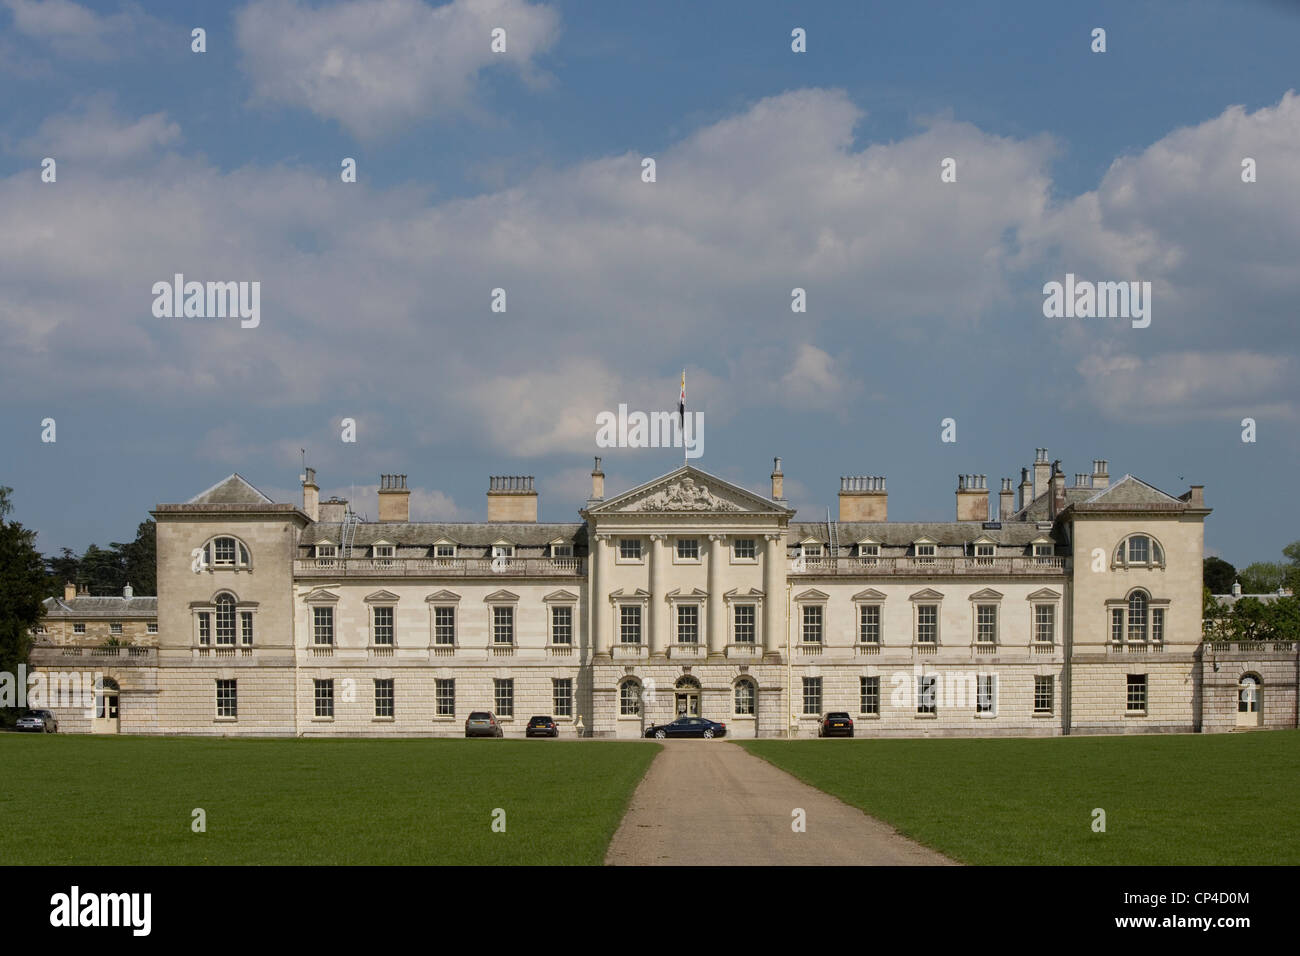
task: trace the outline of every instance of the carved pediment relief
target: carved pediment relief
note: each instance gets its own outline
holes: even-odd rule
[[[737,503],[712,493],[706,485],[687,475],[669,484],[662,486],[627,504],[622,510],[629,512],[735,512],[743,510]]]

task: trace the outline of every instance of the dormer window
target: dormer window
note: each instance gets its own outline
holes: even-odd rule
[[[377,566],[385,568],[392,567],[395,554],[395,545],[385,543],[383,544],[377,544],[373,546],[373,553]]]
[[[454,559],[456,556],[456,545],[452,543],[443,542],[435,544],[433,554],[434,558],[443,560]]]
[[[551,554],[553,558],[573,558],[574,550],[572,543],[562,543],[558,542],[551,545]]]
[[[933,564],[936,554],[936,544],[929,542],[919,542],[914,544],[914,552],[916,560],[918,564]]]
[[[1032,546],[1034,559],[1040,563],[1045,563],[1054,557],[1055,549],[1054,544],[1049,541],[1035,541]]]
[[[316,560],[319,567],[333,567],[337,556],[337,546],[333,544],[322,544],[315,545]]]
[[[873,565],[877,564],[880,552],[880,548],[879,544],[872,542],[861,542],[858,546],[858,553],[861,563],[865,565]]]
[[[975,543],[975,554],[976,564],[983,566],[992,566],[995,552],[995,545],[991,543]]]
[[[806,542],[802,544],[802,555],[806,558],[821,558],[823,555],[823,545],[819,543]]]

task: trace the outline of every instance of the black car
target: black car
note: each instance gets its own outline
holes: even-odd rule
[[[854,728],[853,721],[848,712],[828,712],[821,716],[818,727],[818,737],[844,736],[854,737]]]
[[[644,736],[650,738],[706,738],[723,737],[727,734],[725,724],[698,717],[683,716],[667,724],[653,725],[646,730]]]
[[[532,716],[526,728],[525,737],[544,737],[559,738],[558,726],[552,716]]]

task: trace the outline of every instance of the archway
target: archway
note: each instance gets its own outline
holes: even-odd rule
[[[675,686],[675,702],[674,713],[675,717],[689,716],[696,717],[701,716],[701,686],[699,680],[692,676],[686,675],[678,679]]]
[[[1245,674],[1239,680],[1237,696],[1237,715],[1236,726],[1240,728],[1257,727],[1262,726],[1263,708],[1262,681],[1256,674]]]

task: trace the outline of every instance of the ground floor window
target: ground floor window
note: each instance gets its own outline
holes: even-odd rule
[[[334,714],[334,683],[332,679],[317,679],[313,680],[314,688],[314,715],[319,718],[332,718]]]
[[[376,717],[385,718],[394,718],[394,679],[374,679],[374,713]]]
[[[1129,674],[1127,678],[1127,701],[1126,710],[1130,713],[1141,713],[1147,711],[1147,675],[1143,674],[1139,675]]]
[[[976,694],[976,714],[991,716],[996,715],[996,675],[977,675]]]
[[[917,714],[937,714],[937,680],[935,676],[922,675],[917,677]]]
[[[860,678],[860,713],[865,714],[878,715],[880,711],[880,678],[876,676],[868,677],[864,676]]]
[[[494,679],[494,707],[497,717],[512,717],[514,704],[513,679]]]
[[[435,679],[435,704],[437,716],[455,716],[455,679]]]
[[[820,715],[822,708],[822,677],[810,678],[806,677],[802,679],[803,713],[810,715]]]
[[[637,716],[641,714],[640,703],[640,684],[634,680],[627,680],[620,684],[619,693],[620,716]]]
[[[237,718],[237,680],[216,680],[216,713],[219,718]]]
[[[1245,675],[1239,683],[1238,706],[1238,712],[1253,714],[1258,712],[1259,706],[1259,684],[1256,678],[1250,675]]]
[[[553,679],[553,709],[555,717],[572,717],[572,678],[563,679]]]
[[[1034,714],[1050,714],[1053,710],[1053,701],[1054,681],[1051,675],[1045,676],[1035,676],[1034,697]]]
[[[738,681],[735,687],[735,714],[739,716],[751,716],[755,714],[755,688],[752,681],[746,679]]]

